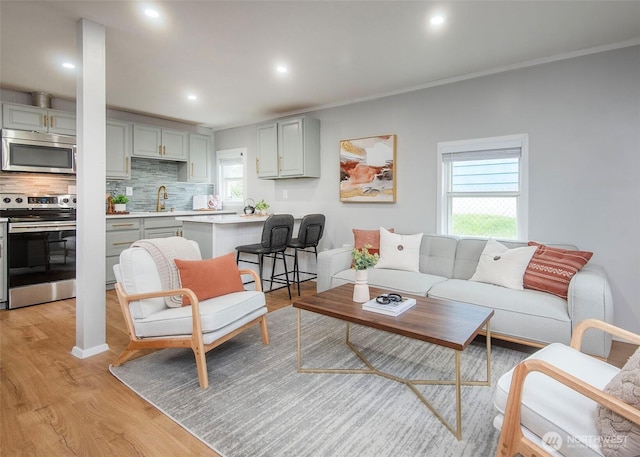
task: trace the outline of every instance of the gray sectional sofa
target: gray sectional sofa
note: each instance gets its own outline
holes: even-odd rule
[[[492,308],[496,311],[491,322],[492,337],[539,346],[554,342],[569,344],[573,330],[578,322],[588,318],[594,318],[609,322],[613,320],[612,294],[604,271],[601,266],[589,262],[571,279],[567,301],[552,294],[529,289],[517,290],[469,280],[473,275],[487,239],[467,238],[433,235],[423,235],[420,251],[420,261],[419,272],[384,269],[369,269],[368,285],[386,290],[469,303]],[[350,269],[352,247],[343,247],[320,252],[318,256],[318,293],[343,284],[355,282],[355,270]],[[583,351],[596,356],[607,357],[611,346],[611,338],[601,332],[592,331],[585,335]],[[527,246],[526,242],[499,241],[509,248]],[[546,243],[547,246],[575,250],[576,246]]]

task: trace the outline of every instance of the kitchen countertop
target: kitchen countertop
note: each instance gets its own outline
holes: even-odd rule
[[[208,216],[216,213],[216,217],[222,217],[219,215],[235,215],[237,212],[230,210],[179,210],[177,211],[166,211],[158,212],[154,211],[138,212],[131,212],[127,214],[106,214],[106,219],[119,218],[135,218],[158,217],[169,217],[190,216],[201,216],[205,213],[207,218]]]
[[[201,215],[193,216],[177,217],[176,220],[187,222],[191,222],[207,224],[234,224],[243,223],[241,224],[250,223],[263,223],[269,216],[240,215],[236,214],[230,215],[217,215]],[[301,217],[294,215],[294,219],[301,219]]]

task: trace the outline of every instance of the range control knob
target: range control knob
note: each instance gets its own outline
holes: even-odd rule
[[[72,199],[74,204],[77,203],[77,198],[75,197]]]
[[[22,203],[23,201],[24,200],[20,197],[17,197],[16,199],[16,203]]]
[[[5,197],[4,199],[3,197],[3,202],[8,204],[9,203],[11,202],[11,198],[7,197]]]
[[[63,203],[67,204],[68,202],[69,204],[69,198],[64,198],[62,199]]]

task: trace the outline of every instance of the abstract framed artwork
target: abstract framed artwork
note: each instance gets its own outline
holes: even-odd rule
[[[340,141],[340,202],[396,203],[396,197],[396,134],[386,135],[345,140]]]

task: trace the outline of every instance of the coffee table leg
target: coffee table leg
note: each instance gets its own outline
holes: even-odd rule
[[[487,321],[486,328],[486,343],[487,365],[487,385],[491,387],[491,338],[490,321]]]
[[[456,381],[455,385],[456,389],[456,433],[455,435],[458,440],[461,440],[462,436],[462,430],[461,407],[461,380],[460,357],[460,351],[455,351],[455,359]]]
[[[296,309],[297,313],[297,371],[300,372],[301,368],[301,311],[299,308]]]

